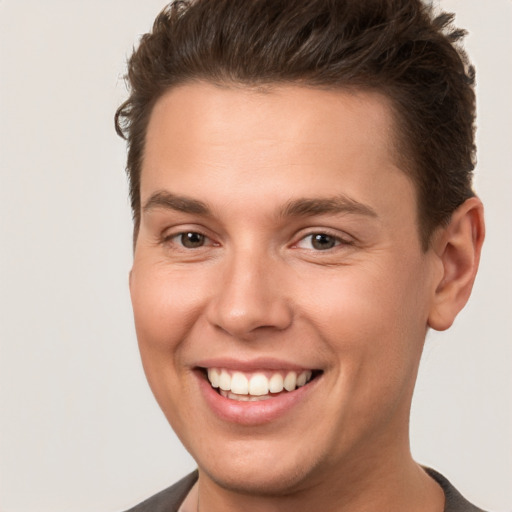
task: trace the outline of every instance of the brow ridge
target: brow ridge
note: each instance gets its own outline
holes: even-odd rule
[[[177,195],[166,191],[157,191],[150,196],[143,206],[143,210],[147,212],[157,208],[171,209],[177,211],[194,214],[206,215],[210,215],[210,209],[204,202],[184,196]]]
[[[279,216],[284,218],[289,217],[302,217],[326,214],[354,214],[372,217],[377,217],[377,213],[369,206],[345,195],[337,195],[337,196],[326,198],[300,198],[291,200],[282,207],[279,212]],[[157,191],[150,196],[143,206],[143,210],[147,212],[157,208],[171,209],[185,213],[204,215],[209,216],[211,212],[207,204],[199,200],[184,196],[177,195],[167,191]]]
[[[330,198],[300,198],[289,201],[281,210],[280,215],[284,217],[293,217],[310,216],[326,214],[354,214],[374,217],[378,216],[375,210],[369,206],[345,195],[338,195]]]

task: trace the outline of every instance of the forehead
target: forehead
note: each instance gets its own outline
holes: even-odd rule
[[[236,190],[242,195],[253,191],[268,199],[281,195],[282,201],[295,194],[322,195],[339,192],[364,201],[379,201],[379,188],[390,186],[389,180],[401,180],[412,186],[399,166],[394,135],[394,116],[390,101],[380,93],[345,90],[327,90],[289,85],[276,85],[263,90],[241,86],[220,86],[202,82],[182,85],[167,92],[155,104],[148,126],[141,180],[141,199],[143,204],[149,195],[160,189],[188,195],[193,189],[202,194],[217,194],[219,201],[231,200],[229,192]],[[212,176],[224,182],[222,187],[212,185]],[[342,187],[334,192],[333,186]]]
[[[146,146],[151,148],[164,138],[179,136],[179,145],[203,143],[213,149],[228,136],[232,142],[241,141],[248,136],[256,143],[268,140],[293,140],[303,135],[310,140],[311,145],[319,142],[356,145],[372,144],[376,142],[389,151],[387,157],[392,159],[394,151],[394,112],[390,101],[385,95],[375,92],[360,92],[349,89],[330,90],[292,85],[277,85],[262,87],[252,87],[240,85],[216,85],[206,82],[191,82],[174,88],[166,92],[156,103],[151,114],[146,136]]]

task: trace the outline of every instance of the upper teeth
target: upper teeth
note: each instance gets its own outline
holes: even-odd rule
[[[225,369],[209,368],[207,372],[209,380],[213,388],[219,388],[224,391],[230,391],[238,395],[243,395],[262,396],[271,393],[278,393],[284,390],[292,391],[299,387],[303,386],[312,378],[312,372],[308,370],[300,372],[292,371],[267,373],[259,372],[250,374],[246,374],[239,371],[231,372]]]

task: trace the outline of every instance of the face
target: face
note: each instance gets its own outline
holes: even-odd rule
[[[408,452],[408,419],[411,396],[428,321],[438,263],[434,254],[422,251],[418,234],[415,189],[394,156],[392,114],[387,100],[378,94],[309,89],[296,86],[276,86],[266,91],[194,83],[170,90],[156,103],[149,123],[141,182],[141,220],[130,283],[137,333],[145,372],[152,389],[169,422],[199,465],[201,475],[229,489],[279,494],[342,474],[353,475],[378,465],[386,467]]]

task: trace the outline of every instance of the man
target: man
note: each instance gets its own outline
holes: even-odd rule
[[[129,143],[128,166],[134,222],[134,257],[130,287],[142,361],[151,389],[174,430],[199,465],[196,473],[131,510],[135,511],[401,511],[436,512],[477,511],[440,474],[418,465],[411,457],[408,434],[410,403],[427,329],[447,329],[468,300],[478,265],[484,235],[483,206],[472,190],[474,111],[473,73],[462,51],[453,46],[463,33],[452,28],[450,15],[436,16],[418,0],[202,0],[176,3],[163,11],[130,60],[128,76],[132,94],[116,113],[117,128]]]

